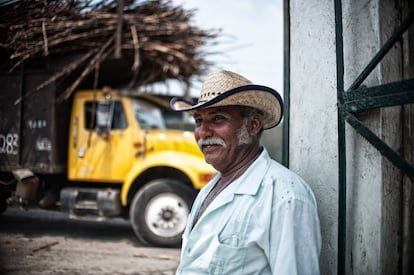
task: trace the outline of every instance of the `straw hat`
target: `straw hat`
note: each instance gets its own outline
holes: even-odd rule
[[[175,111],[194,111],[198,109],[205,108],[222,106],[237,105],[253,107],[263,112],[264,116],[263,123],[264,130],[274,127],[280,123],[283,112],[283,102],[279,94],[274,89],[264,86],[251,84],[252,82],[240,75],[229,71],[218,71],[209,74],[206,78],[202,86],[201,93],[197,104],[194,105],[182,98],[173,98],[170,102],[171,109]]]

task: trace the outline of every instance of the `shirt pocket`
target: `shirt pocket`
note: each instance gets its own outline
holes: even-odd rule
[[[223,274],[241,274],[245,259],[246,249],[244,246],[240,246],[240,237],[236,234],[223,238],[220,242],[218,239],[216,241],[218,242],[217,247],[212,257],[212,259],[209,265],[209,274],[216,274],[214,275]]]

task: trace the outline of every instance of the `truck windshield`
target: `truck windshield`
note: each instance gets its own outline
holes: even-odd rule
[[[141,128],[146,129],[165,129],[166,127],[165,122],[160,109],[155,105],[151,103],[144,100],[138,99],[133,99],[132,104],[135,116],[139,123]]]

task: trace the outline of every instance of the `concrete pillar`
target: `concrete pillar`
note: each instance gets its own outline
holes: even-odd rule
[[[290,7],[290,44],[290,94],[289,167],[303,177],[311,186],[317,198],[321,223],[323,245],[321,259],[321,274],[334,274],[336,270],[337,236],[338,197],[337,116],[335,35],[334,4],[332,0],[290,0]]]

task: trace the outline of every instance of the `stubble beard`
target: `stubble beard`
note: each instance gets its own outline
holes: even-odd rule
[[[244,119],[242,126],[238,129],[237,134],[238,146],[250,144],[252,143],[252,136],[250,136],[250,135],[247,128],[248,121],[247,117],[246,119]]]

